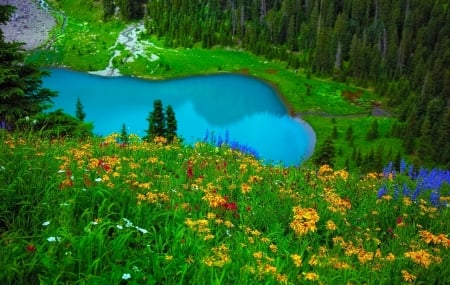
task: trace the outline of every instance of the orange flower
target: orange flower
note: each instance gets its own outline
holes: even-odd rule
[[[411,274],[406,270],[402,270],[401,273],[404,281],[407,282],[411,282],[411,283],[415,281],[416,278],[417,277]]]
[[[413,262],[414,262],[425,267],[426,269],[431,264],[432,260],[431,261],[432,256],[425,250],[421,250],[417,251],[405,252],[405,257],[411,258]]]
[[[241,190],[243,194],[246,194],[250,192],[251,190],[251,186],[247,185],[249,184],[243,183],[241,186]]]

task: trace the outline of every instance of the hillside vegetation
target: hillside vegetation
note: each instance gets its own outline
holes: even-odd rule
[[[5,284],[221,284],[449,284],[449,225],[450,175],[448,171],[417,169],[403,162],[398,170],[389,165],[381,172],[359,176],[324,165],[318,169],[273,167],[262,165],[254,159],[226,146],[216,147],[203,143],[190,147],[175,143],[167,145],[161,137],[150,143],[142,142],[135,136],[128,136],[129,144],[120,143],[119,135],[81,141],[69,139],[42,139],[32,135],[12,136],[3,132],[0,141],[0,181],[2,196],[0,207],[1,265],[0,280]]]

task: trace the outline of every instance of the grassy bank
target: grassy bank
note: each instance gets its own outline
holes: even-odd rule
[[[446,205],[450,198],[448,172],[422,170],[416,174],[405,163],[398,169],[386,168],[384,175],[373,173],[363,177],[324,166],[317,170],[263,166],[253,159],[226,147],[216,148],[202,143],[192,147],[159,143],[141,143],[131,135],[129,144],[116,143],[117,136],[86,141],[40,139],[32,135],[26,136],[2,134],[0,145],[0,186],[2,194],[0,205],[0,259],[2,284],[68,283],[73,284],[374,284],[444,284],[449,276],[449,209]]]

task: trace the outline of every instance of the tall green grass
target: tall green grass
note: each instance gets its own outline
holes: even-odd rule
[[[439,189],[441,204],[437,209],[430,202],[430,190],[423,190],[414,202],[407,194],[398,196],[389,191],[406,184],[412,189],[420,183],[404,173],[372,173],[363,177],[324,166],[319,169],[262,165],[253,158],[227,148],[200,143],[192,147],[180,144],[144,143],[132,136],[128,145],[116,143],[117,135],[83,141],[68,139],[50,140],[27,136],[2,134],[0,145],[0,190],[2,194],[0,205],[0,279],[2,284],[304,284],[399,284],[409,282],[419,284],[446,284],[449,274],[449,211],[445,204],[450,198],[449,185],[444,183]]]

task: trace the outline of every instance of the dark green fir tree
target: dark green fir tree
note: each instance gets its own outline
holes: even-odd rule
[[[41,78],[49,73],[34,65],[25,62],[25,54],[21,43],[11,42],[5,42],[1,28],[0,30],[0,123],[5,127],[11,130],[16,128],[18,120],[28,117],[34,116],[51,106],[51,98],[57,94],[40,86],[43,84]],[[0,24],[4,24],[7,22],[14,11],[14,7],[7,5],[0,5]]]
[[[84,106],[83,106],[81,101],[79,97],[77,98],[76,107],[76,117],[81,121],[85,120],[86,114],[84,111]]]
[[[314,159],[314,163],[317,165],[322,165],[327,164],[331,166],[335,165],[334,164],[334,159],[336,155],[336,151],[335,149],[333,140],[331,136],[329,136],[324,142],[320,148],[319,149],[315,158]]]
[[[166,137],[169,143],[173,142],[173,141],[177,135],[177,123],[174,111],[171,105],[168,105],[166,109]]]
[[[149,123],[149,127],[147,131],[147,135],[144,140],[150,141],[154,141],[152,140],[156,137],[165,137],[166,131],[166,122],[165,115],[163,111],[163,108],[162,101],[158,99],[154,101],[153,105],[153,111],[149,113],[147,120]]]

